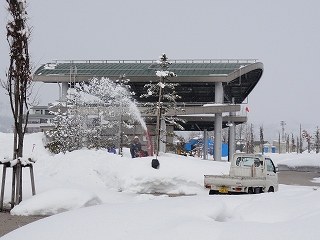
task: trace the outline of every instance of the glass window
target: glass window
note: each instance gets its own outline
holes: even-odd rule
[[[40,123],[47,123],[48,121],[48,119],[40,119]]]
[[[236,161],[236,165],[239,166],[245,166],[250,167],[254,164],[255,167],[259,167],[260,165],[260,160],[259,158],[245,157],[238,157]]]
[[[275,172],[275,168],[273,163],[271,159],[266,158],[267,171],[270,171]]]

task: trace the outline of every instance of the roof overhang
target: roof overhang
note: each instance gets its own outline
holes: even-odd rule
[[[172,60],[173,64],[168,69],[176,73],[177,77],[171,78],[170,82],[179,84],[176,88],[177,93],[182,97],[178,102],[193,103],[213,103],[215,100],[215,83],[222,82],[225,96],[224,102],[240,104],[245,100],[261,78],[263,71],[263,65],[261,62],[245,60],[236,60],[232,61],[228,60],[221,61],[213,60],[198,60],[195,62],[192,60]],[[148,61],[136,61],[128,63],[126,61],[112,62],[107,61],[99,63],[92,61],[88,61],[84,63],[75,61],[63,62],[61,63],[57,61],[56,63],[45,64],[38,68],[35,73],[33,79],[35,81],[40,81],[46,83],[61,83],[65,82],[70,83],[70,85],[81,82],[87,82],[94,77],[100,78],[107,77],[113,80],[119,79],[120,75],[125,74],[126,78],[130,79],[131,89],[137,94],[133,97],[139,102],[154,101],[150,98],[146,99],[140,98],[140,95],[146,91],[144,87],[146,83],[155,82],[160,80],[155,74],[157,64],[153,62],[145,63]]]

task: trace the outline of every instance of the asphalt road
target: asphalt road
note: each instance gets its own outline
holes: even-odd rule
[[[307,172],[285,171],[280,171],[278,175],[280,184],[290,185],[313,186],[320,186],[320,182],[316,183],[310,182],[315,178],[320,178],[320,173]],[[27,224],[44,218],[44,216],[13,216],[6,212],[0,212],[0,237],[22,226]]]
[[[315,183],[310,181],[313,180],[315,178],[320,178],[320,173],[316,172],[306,172],[286,171],[280,171],[278,175],[279,181],[280,184],[291,185],[311,186],[319,186],[320,188],[320,182]]]

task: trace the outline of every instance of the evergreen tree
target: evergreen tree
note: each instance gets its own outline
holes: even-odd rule
[[[160,124],[161,120],[163,120],[168,124],[172,124],[179,128],[183,130],[181,122],[186,122],[182,119],[174,116],[168,116],[167,113],[171,110],[178,112],[184,111],[181,107],[177,106],[176,101],[177,99],[181,98],[174,89],[178,84],[169,82],[171,78],[177,75],[173,72],[169,71],[169,67],[170,63],[165,53],[160,58],[157,62],[159,65],[159,70],[156,71],[156,75],[159,77],[159,81],[155,83],[150,83],[145,85],[146,93],[139,96],[142,98],[157,98],[158,102],[150,102],[143,105],[147,108],[144,113],[155,115],[157,116],[156,127],[156,146],[155,151],[157,157],[159,150],[159,144],[160,140],[160,135],[168,135],[165,129],[161,129]]]
[[[57,111],[53,112],[55,116],[52,120],[53,128],[46,132],[47,137],[49,137],[50,142],[44,147],[48,148],[51,152],[57,154],[61,152],[65,153],[70,150],[69,144],[71,141],[70,137],[70,133],[68,124],[68,120],[66,112],[62,112],[61,108],[59,107]]]

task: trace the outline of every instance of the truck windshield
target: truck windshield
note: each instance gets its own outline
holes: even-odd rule
[[[260,166],[260,162],[259,158],[247,157],[238,157],[236,161],[236,165],[239,166],[245,166],[250,167],[254,164],[255,167],[259,167]]]

